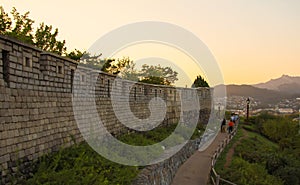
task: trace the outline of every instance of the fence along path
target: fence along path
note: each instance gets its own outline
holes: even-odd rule
[[[219,132],[218,134],[212,143],[206,150],[202,151],[197,151],[182,165],[180,167],[176,173],[172,183],[172,185],[205,185],[209,182],[209,178],[212,176],[211,172],[217,158],[223,149],[228,143],[236,132],[236,126],[232,134],[224,133]],[[216,173],[217,179],[212,181],[220,181],[219,177]]]

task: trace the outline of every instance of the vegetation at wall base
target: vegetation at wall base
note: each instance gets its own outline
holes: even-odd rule
[[[110,161],[106,159],[94,151],[86,142],[81,142],[67,148],[63,148],[58,151],[41,157],[35,162],[30,164],[33,172],[28,179],[28,174],[23,174],[20,170],[14,175],[9,175],[10,181],[14,184],[26,184],[30,185],[37,184],[70,184],[79,185],[84,184],[123,185],[130,184],[135,178],[143,167],[121,165]],[[132,133],[119,136],[118,139],[129,144],[136,145],[149,145],[161,141],[170,135],[174,130],[177,124],[172,124],[165,127],[159,127],[146,133]],[[199,137],[203,132],[204,128],[199,124],[192,137],[194,139]]]
[[[297,122],[293,122],[290,116],[277,116],[266,114],[262,114],[255,117],[251,117],[249,122],[247,124],[242,123],[237,135],[225,149],[217,161],[215,168],[222,178],[238,184],[252,184],[281,185],[279,184],[289,185],[300,184],[300,157],[299,152],[300,136],[297,131],[299,131],[299,126]],[[235,144],[234,153],[230,165],[226,168],[224,165],[226,161],[226,155],[228,151]],[[242,137],[242,130],[242,128],[247,135]]]
[[[86,143],[82,141],[82,143],[74,145],[68,148],[61,149],[57,152],[42,156],[35,162],[31,164],[31,168],[35,168],[29,178],[23,178],[29,175],[27,174],[23,174],[19,171],[14,175],[9,175],[9,179],[12,184],[23,184],[27,185],[42,184],[55,184],[60,185],[62,184],[69,185],[93,184],[97,184],[112,185],[110,184],[122,185],[131,184],[132,180],[136,177],[140,169],[138,167],[121,165],[110,161],[106,159],[97,153]]]
[[[136,132],[118,137],[119,140],[128,144],[140,146],[150,145],[156,143],[161,142],[172,134],[176,128],[178,124],[170,124],[170,125],[158,127],[152,130],[145,132]],[[199,123],[194,130],[192,136],[189,138],[188,134],[192,132],[191,131],[188,127],[180,128],[183,130],[184,128],[186,132],[180,133],[176,133],[176,132],[173,134],[178,136],[183,138],[178,140],[182,141],[184,139],[190,139],[193,140],[200,137],[203,133],[205,129],[204,125],[201,123]],[[188,133],[185,136],[184,133]]]

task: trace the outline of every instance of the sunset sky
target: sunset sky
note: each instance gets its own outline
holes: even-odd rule
[[[294,0],[184,0],[97,0],[73,1],[67,0],[31,0],[27,1],[21,0],[0,0],[6,12],[10,12],[12,7],[16,7],[19,12],[24,13],[30,10],[30,17],[38,24],[43,22],[59,29],[59,39],[66,39],[68,50],[78,49],[87,50],[99,38],[110,31],[127,24],[143,21],[161,21],[177,25],[191,32],[204,42],[213,54],[221,69],[226,84],[252,84],[266,81],[279,77],[283,74],[294,76],[300,76],[300,0]],[[193,71],[184,71],[189,74]]]

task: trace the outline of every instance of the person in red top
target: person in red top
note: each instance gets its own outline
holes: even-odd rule
[[[234,123],[231,119],[230,122],[228,124],[229,128],[228,129],[230,130],[228,130],[230,134],[233,130]]]

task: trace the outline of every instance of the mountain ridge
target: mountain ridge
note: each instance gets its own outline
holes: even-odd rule
[[[228,98],[237,96],[244,97],[251,97],[263,103],[264,104],[275,104],[280,102],[281,100],[286,99],[295,99],[300,97],[300,77],[293,77],[286,75],[282,75],[281,77],[276,79],[272,79],[266,82],[257,84],[250,85],[246,84],[238,85],[234,84],[224,85],[219,85],[215,87],[215,89],[222,88],[226,88],[227,96]],[[218,90],[216,90],[217,94]]]
[[[255,84],[251,85],[258,88],[273,90],[290,94],[300,94],[300,76],[296,76],[282,75],[281,77],[274,79],[272,79],[266,82]]]

